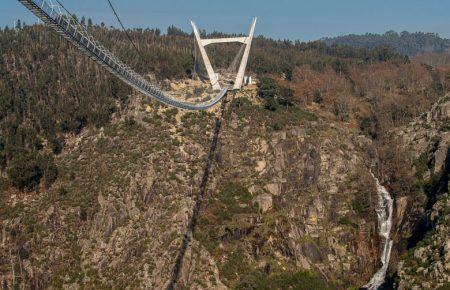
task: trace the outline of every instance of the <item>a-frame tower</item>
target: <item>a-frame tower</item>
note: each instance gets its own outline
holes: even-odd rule
[[[257,18],[254,18],[251,26],[249,32],[248,36],[244,37],[225,38],[211,39],[201,39],[200,33],[195,23],[192,20],[191,22],[197,43],[209,78],[212,86],[214,90],[221,90],[221,85],[220,87],[218,76],[215,72],[212,66],[209,58],[206,52],[205,47],[208,45],[218,43],[232,43],[230,42],[242,43],[245,47],[244,53],[240,64],[233,88],[237,90],[241,88],[243,83],[244,76],[248,61],[250,51],[255,29]]]

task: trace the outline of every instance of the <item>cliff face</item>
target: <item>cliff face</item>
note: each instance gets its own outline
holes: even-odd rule
[[[405,128],[397,132],[396,136],[403,141],[404,149],[410,156],[417,181],[413,188],[415,192],[409,197],[403,197],[397,200],[397,239],[405,244],[408,252],[401,257],[398,266],[398,283],[399,289],[435,289],[444,285],[450,283],[450,242],[449,219],[449,201],[450,151],[450,97],[445,97],[436,104],[431,111],[423,115]]]
[[[338,287],[364,284],[377,267],[378,254],[375,211],[372,203],[376,197],[375,183],[369,172],[365,163],[367,140],[353,135],[349,132],[326,123],[311,113],[292,108],[285,110],[282,114],[269,112],[252,105],[245,105],[240,107],[234,107],[226,117],[217,154],[217,163],[213,171],[211,183],[211,192],[206,201],[195,236],[214,258],[222,274],[222,282],[233,288],[238,288],[264,278],[269,285],[281,275],[291,275],[292,279],[306,270],[313,272],[324,280]]]
[[[60,175],[58,182],[47,192],[13,195],[8,197],[2,210],[1,268],[4,285],[33,285],[39,288],[86,285],[92,288],[104,288],[146,285],[161,287],[166,281],[175,258],[173,252],[177,249],[192,203],[192,198],[201,177],[207,143],[213,120],[209,115],[199,115],[194,118],[205,126],[192,129],[196,134],[186,134],[190,127],[181,125],[179,134],[172,134],[175,112],[170,110],[164,112],[151,109],[144,102],[131,107],[127,115],[101,130],[89,129],[70,141],[67,149],[58,160]]]
[[[1,221],[0,270],[2,285],[8,287],[15,285],[42,288],[79,288],[166,287],[173,281],[175,265],[180,264],[176,287],[188,287],[193,289],[259,287],[296,287],[339,288],[364,285],[379,266],[379,243],[374,206],[376,197],[375,183],[369,172],[367,163],[370,141],[347,130],[326,122],[312,113],[290,107],[273,113],[261,108],[254,96],[255,91],[249,91],[250,102],[231,97],[225,108],[217,147],[213,154],[208,155],[215,130],[215,113],[182,113],[136,98],[124,115],[102,129],[88,129],[68,143],[67,148],[57,161],[61,176],[49,191],[34,193],[6,193],[2,195]],[[212,166],[198,218],[192,226],[193,211],[209,156]],[[193,237],[181,256],[183,238],[189,225],[193,227]]]
[[[398,289],[435,289],[440,287],[449,286],[450,279],[450,201],[448,193],[445,193],[437,200],[427,218],[429,223],[430,229],[420,241],[406,256],[398,265],[399,285]]]

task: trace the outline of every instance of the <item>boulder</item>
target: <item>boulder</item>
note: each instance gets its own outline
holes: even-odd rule
[[[267,184],[265,187],[266,190],[273,195],[277,196],[281,194],[281,184],[273,183],[271,184]]]
[[[269,194],[261,194],[254,198],[254,203],[256,203],[261,211],[264,213],[272,209],[273,203],[273,199],[271,195]]]

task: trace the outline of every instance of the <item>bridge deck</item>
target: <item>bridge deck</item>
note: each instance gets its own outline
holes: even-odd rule
[[[190,103],[175,99],[166,95],[162,90],[151,84],[143,77],[122,62],[109,51],[94,39],[87,31],[84,26],[80,25],[69,16],[55,9],[55,5],[53,5],[47,0],[17,0],[21,3],[38,17],[65,38],[71,42],[85,54],[97,62],[124,82],[131,86],[138,91],[159,101],[165,104],[175,107],[188,110],[204,110],[212,107],[222,100],[229,88],[222,89],[214,98],[207,102],[197,103]]]

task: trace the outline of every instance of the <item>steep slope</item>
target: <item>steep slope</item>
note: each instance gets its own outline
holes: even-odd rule
[[[375,213],[376,185],[366,163],[370,142],[365,138],[326,122],[310,112],[291,107],[272,112],[263,109],[255,97],[255,90],[246,91],[249,101],[238,96],[227,104],[206,193],[192,240],[182,260],[177,287],[185,286],[193,289],[262,287],[271,288],[299,287],[342,288],[364,285],[379,266],[379,241]],[[4,204],[1,208],[0,276],[3,286],[17,286],[44,288],[76,287],[107,288],[139,287],[162,288],[169,284],[199,189],[214,129],[215,113],[186,113],[164,108],[135,96],[128,109],[122,116],[117,115],[112,123],[100,129],[88,128],[68,142],[67,149],[56,159],[61,177],[48,191],[3,196]]]
[[[400,130],[396,134],[403,142],[405,151],[409,154],[417,181],[413,187],[414,191],[410,197],[402,197],[397,200],[397,234],[398,240],[408,242],[404,245],[409,251],[401,259],[398,266],[398,283],[399,289],[435,289],[450,282],[450,247],[449,202],[450,150],[450,97],[445,97],[436,104],[430,112],[424,114],[408,126]]]
[[[223,132],[219,149],[218,163],[214,177],[215,188],[205,207],[196,236],[204,247],[212,254],[224,275],[223,281],[233,289],[256,284],[261,277],[269,285],[284,275],[289,275],[292,280],[304,270],[311,270],[332,285],[339,286],[358,285],[364,283],[375,270],[378,256],[377,242],[366,236],[376,237],[376,220],[372,201],[376,198],[375,183],[364,163],[365,140],[352,139],[352,134],[341,129],[330,125],[308,112],[293,108],[273,113],[250,104],[237,106],[230,115]]]
[[[40,288],[84,285],[89,288],[134,287],[144,285],[154,288],[161,288],[168,279],[193,201],[193,197],[202,176],[213,120],[213,114],[196,114],[176,121],[177,110],[160,109],[156,103],[136,102],[136,107],[130,106],[129,113],[102,129],[89,129],[69,142],[68,147],[57,161],[61,177],[48,192],[10,196],[2,207],[1,214],[2,225],[1,266],[3,285],[26,285]]]

